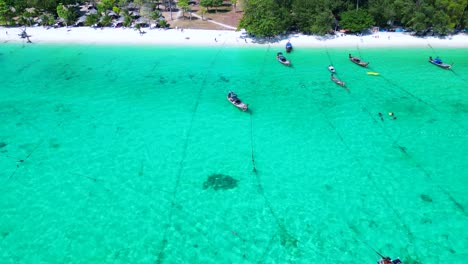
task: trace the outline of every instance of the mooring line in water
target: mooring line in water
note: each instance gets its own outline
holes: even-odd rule
[[[276,222],[279,223],[279,220],[276,215],[269,201],[264,192],[263,184],[262,184],[255,165],[254,152],[253,128],[253,121],[252,112],[248,112],[250,113],[251,129],[251,143],[252,157],[253,173],[254,171],[257,187],[256,185],[258,193],[262,196],[266,205]],[[258,87],[265,67],[267,57],[271,47],[271,45],[268,45],[268,47],[265,53],[263,61],[262,66],[258,74],[256,87]]]
[[[441,111],[439,110],[433,105],[429,103],[417,96],[395,83],[391,80],[383,76],[382,77],[387,83],[396,88],[397,88],[411,97],[424,104],[433,110],[440,114],[441,114]],[[466,128],[461,124],[459,122],[452,119],[450,121],[457,125],[460,129],[466,130]]]
[[[334,65],[331,57],[328,50],[328,48],[325,44],[325,49],[328,59],[330,63],[330,65],[334,66],[332,65]]]
[[[362,109],[368,113],[370,117],[374,120],[374,122],[378,124],[382,130],[384,135],[391,141],[393,145],[399,148],[408,159],[412,162],[415,167],[419,170],[431,181],[433,181],[431,174],[419,163],[418,163],[412,155],[403,147],[398,144],[398,139],[391,136],[386,130],[382,123],[377,121],[375,117],[371,112],[367,110],[367,107],[361,104]],[[468,215],[465,211],[463,206],[450,195],[450,193],[441,186],[439,184],[435,184],[435,186],[439,188],[454,204],[456,207],[460,209],[465,216],[468,216]],[[359,102],[355,97],[353,101]]]
[[[278,229],[290,235],[285,225],[280,220],[271,203],[268,198],[265,194],[263,185],[260,177],[256,168],[255,162],[255,158],[253,130],[253,116],[249,109],[250,118],[251,134],[251,152],[253,171],[255,175],[256,185],[257,191],[263,199],[266,206],[276,223]],[[269,52],[271,48],[271,45],[269,45],[265,53],[263,61],[262,66],[258,74],[257,80],[256,87],[258,87],[261,80],[262,73],[263,74]],[[275,233],[272,237],[270,243],[274,242],[274,239],[278,234]]]
[[[15,169],[10,175],[8,178],[9,181],[14,175],[15,175],[17,171],[20,167],[20,164],[18,163],[22,163],[28,160],[33,153],[43,144],[44,140],[41,140],[36,146],[34,149],[32,149],[24,159],[21,159],[17,160],[17,164]]]
[[[251,157],[253,169],[254,174],[255,173],[257,173],[257,170],[255,164],[254,149],[253,132],[253,125],[252,118],[252,114],[249,110],[250,120],[250,130],[251,148]]]
[[[257,172],[255,161],[254,141],[253,132],[253,117],[252,112],[251,110],[247,110],[249,111],[250,121],[250,130],[251,158],[253,170],[254,173],[258,173]],[[267,56],[269,51],[271,47],[271,45],[268,45],[268,47],[265,53],[263,60],[262,66],[260,70],[256,79],[257,79],[257,81],[255,87],[258,87],[261,79],[260,77],[261,77],[264,71]]]
[[[184,167],[187,154],[188,145],[191,135],[194,121],[198,108],[203,90],[205,88],[208,77],[209,71],[204,78],[200,87],[198,91],[191,115],[190,122],[185,138],[184,143],[182,149],[182,154],[177,171],[176,175],[176,179],[172,193],[172,200],[170,206],[168,217],[169,222],[167,226],[164,230],[162,239],[158,254],[157,253],[156,263],[162,263],[164,258],[164,253],[167,246],[167,242],[168,230],[172,226],[172,222],[173,214],[176,203],[175,203],[179,190],[180,182]],[[217,52],[213,58],[209,66],[209,69],[213,69],[213,65],[221,52],[222,46]]]
[[[433,184],[443,193],[443,194],[447,196],[449,200],[453,203],[453,205],[461,211],[465,217],[468,217],[468,213],[465,210],[464,206],[459,202],[445,189],[440,185],[436,183]],[[428,180],[433,181],[433,178],[430,172],[426,169],[412,157],[409,153],[405,152],[406,156],[408,157],[410,161],[414,163],[414,166],[424,174]]]
[[[17,162],[15,170],[12,172],[8,178],[9,181],[14,175],[15,175],[17,171],[20,167],[20,163],[22,163],[28,160],[35,151],[44,143],[45,139],[41,139],[39,143],[36,146],[36,147],[29,152],[24,159],[17,159]],[[57,125],[57,127],[60,127],[63,123],[65,121],[59,121]],[[14,158],[12,157],[7,155],[7,157]]]
[[[41,140],[36,146],[34,149],[32,149],[24,159],[19,159],[17,160],[17,164],[15,169],[10,175],[8,178],[9,180],[15,175],[17,171],[20,167],[20,163],[23,163],[28,160],[35,151],[43,144],[44,140]],[[63,122],[60,122],[59,125],[60,127],[60,124]]]
[[[382,123],[377,121],[374,115],[369,111],[365,105],[361,104],[357,98],[354,98],[354,101],[358,102],[361,106],[364,111],[368,113],[372,120],[379,125],[383,132],[386,137],[391,141],[393,145],[399,147],[400,150],[413,162],[415,167],[419,170],[432,182],[432,177],[428,171],[420,164],[416,161],[412,155],[404,148],[403,148],[397,144],[398,139],[392,137],[386,130]],[[450,195],[448,191],[447,191],[440,185],[436,184],[437,187],[453,202],[456,207],[460,209],[465,216],[468,215],[465,211],[463,206]],[[399,88],[396,84],[394,84],[388,80],[388,82],[398,88]],[[421,102],[425,103],[429,106],[432,107],[431,105],[421,100]],[[409,228],[405,225],[408,230],[409,232]],[[395,213],[397,212],[393,207]],[[387,200],[388,204],[391,203]],[[339,139],[342,139],[341,135]],[[404,90],[405,89],[400,88],[400,89]],[[416,98],[418,97],[413,96]],[[372,180],[374,179],[369,178]],[[436,110],[438,109],[433,109]]]
[[[438,57],[438,54],[437,53],[430,43],[427,41],[428,43],[427,42],[428,47],[432,50],[432,54],[433,52],[435,56]]]
[[[450,67],[450,71],[456,76],[463,81],[463,82],[468,83],[468,81],[462,76],[456,72],[451,68]],[[431,48],[432,52],[436,54],[434,55],[437,57],[439,57],[437,53],[433,47],[428,43],[427,45]],[[452,64],[453,66],[453,63]]]
[[[364,164],[360,161],[362,160],[353,154],[354,153],[351,148],[346,142],[341,134],[327,115],[323,110],[319,108],[318,110],[324,117],[328,124],[333,130],[335,134],[339,139],[350,155],[356,162],[356,163],[360,165],[360,168],[365,168]],[[369,180],[370,180],[375,189],[381,188],[375,181],[372,176],[374,173],[372,169],[369,171],[367,168],[364,172]],[[387,199],[388,198],[384,197],[384,202],[396,215],[401,216],[398,212]],[[412,233],[408,226],[402,221],[401,217],[398,217],[401,226],[412,236]],[[378,123],[365,106],[360,106],[370,115],[374,122]],[[322,90],[326,91],[323,87]]]
[[[359,47],[359,44],[357,44],[356,47],[358,51],[359,55],[359,58],[362,59],[362,56],[361,51]],[[361,38],[362,40],[362,37]]]

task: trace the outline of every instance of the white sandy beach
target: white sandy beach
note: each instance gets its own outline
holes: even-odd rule
[[[414,37],[406,33],[380,32],[365,36],[343,35],[328,38],[298,34],[292,34],[286,38],[264,42],[249,37],[244,32],[228,30],[168,29],[169,30],[143,28],[144,34],[140,34],[137,30],[129,28],[112,28],[96,29],[88,27],[53,28],[47,29],[42,27],[28,27],[26,31],[30,37],[32,43],[66,43],[89,44],[117,44],[140,45],[188,45],[217,46],[221,45],[232,46],[260,46],[265,45],[284,46],[288,39],[297,47],[354,47],[358,45],[364,47],[420,47],[430,45],[434,47],[463,48],[468,48],[468,34],[459,34],[442,39],[431,37],[422,38]],[[19,35],[23,28],[10,28],[0,27],[0,43],[17,42],[26,42],[25,38],[21,39]]]

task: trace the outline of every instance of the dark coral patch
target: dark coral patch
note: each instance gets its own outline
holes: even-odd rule
[[[431,203],[432,202],[433,202],[432,198],[429,196],[425,194],[421,194],[420,196],[423,201]]]
[[[432,199],[429,195],[425,194],[421,194],[421,199],[426,202],[431,203],[432,203]]]
[[[0,142],[0,148],[2,148],[6,146],[7,144],[4,142]]]
[[[238,183],[238,180],[231,177],[227,175],[219,174],[211,174],[203,184],[203,189],[213,188],[215,190],[224,190],[236,188]]]

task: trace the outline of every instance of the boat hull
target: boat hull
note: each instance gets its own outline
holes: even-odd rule
[[[362,67],[367,67],[369,63],[370,62],[365,62],[358,58],[353,56],[350,53],[349,56],[350,61]]]
[[[431,62],[432,64],[444,69],[449,69],[453,66],[445,63],[437,63],[433,60],[429,60],[430,64]]]
[[[236,102],[237,101],[232,98],[228,96],[227,95],[227,100],[233,105],[237,108],[245,112],[246,111],[248,110],[248,105],[242,102],[238,99],[238,100],[237,104]]]
[[[367,62],[358,61],[351,59],[350,59],[352,62],[362,67],[367,67],[369,63]]]
[[[331,78],[331,80],[337,84],[338,85],[339,85],[343,87],[345,86],[345,82],[342,81],[332,75]]]
[[[286,66],[290,66],[291,64],[289,60],[283,61],[279,59],[277,60],[282,64]]]

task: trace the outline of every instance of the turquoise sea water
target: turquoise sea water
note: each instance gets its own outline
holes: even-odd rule
[[[468,49],[397,48],[298,48],[288,55],[294,66],[288,69],[275,60],[276,48],[188,47],[166,48],[162,47],[39,45],[2,44],[0,48],[0,263],[375,263],[379,257],[374,251],[400,258],[406,263],[463,263],[468,256],[468,180],[466,172],[468,161]],[[233,189],[209,188],[208,177],[218,174],[232,177]],[[230,89],[249,105],[250,112],[240,112],[225,99]],[[450,72],[427,63],[427,57],[437,55],[449,63],[456,62]],[[349,91],[331,82],[327,66],[334,63],[339,78],[347,83]],[[370,69],[361,68],[347,60],[348,52],[370,62]],[[380,72],[379,76],[366,75],[367,71]],[[387,115],[392,111],[397,120]]]

